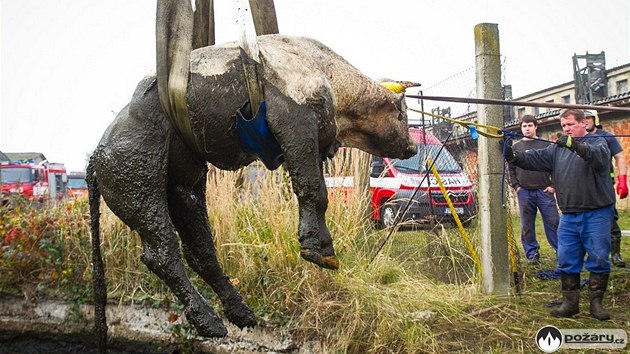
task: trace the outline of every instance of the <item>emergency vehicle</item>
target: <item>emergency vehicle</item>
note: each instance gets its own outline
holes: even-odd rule
[[[400,222],[423,223],[431,220],[442,221],[453,221],[454,219],[445,197],[440,188],[437,180],[430,169],[427,174],[427,161],[433,160],[437,171],[457,214],[466,226],[476,214],[477,210],[473,185],[456,160],[437,138],[431,132],[416,128],[410,128],[409,133],[418,145],[418,154],[408,159],[393,159],[370,156],[370,177],[369,181],[371,218],[381,227],[389,227],[393,225],[399,212],[407,211],[400,218]],[[340,190],[347,196],[353,188],[353,176],[329,176],[325,178],[327,187]]]
[[[70,172],[68,175],[67,193],[70,198],[75,199],[86,197],[88,196],[88,189],[87,184],[85,178],[85,172]]]
[[[2,200],[3,204],[13,196],[18,195],[22,196],[30,200],[41,201],[52,199],[62,199],[66,194],[66,189],[68,180],[64,164],[60,163],[50,163],[46,161],[36,164],[31,161],[18,161],[14,162],[0,164],[0,182],[2,190]]]

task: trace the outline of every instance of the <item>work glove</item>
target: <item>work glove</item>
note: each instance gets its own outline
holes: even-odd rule
[[[508,139],[503,142],[503,140],[501,140],[501,141],[503,145],[504,157],[509,163],[513,163],[516,159],[513,149],[512,144],[513,146],[513,140],[508,138]]]
[[[588,151],[586,144],[580,142],[567,135],[559,134],[557,141],[556,139],[556,144],[577,153],[580,157],[584,157]]]
[[[625,175],[618,175],[617,178],[617,184],[616,189],[618,196],[619,194],[620,199],[624,199],[628,196],[627,175],[623,174]]]

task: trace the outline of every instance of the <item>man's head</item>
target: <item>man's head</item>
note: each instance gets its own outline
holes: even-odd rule
[[[586,129],[586,122],[583,110],[573,109],[566,109],[561,112],[559,116],[562,129],[563,129],[563,133],[572,137],[580,137],[584,136],[588,133]]]
[[[598,123],[599,125],[597,114],[597,112],[595,111],[588,110],[584,110],[586,129],[589,132],[595,132],[598,128]]]
[[[536,137],[537,125],[538,123],[535,117],[531,115],[524,115],[521,119],[521,123],[520,125],[522,134],[526,137],[531,138]]]

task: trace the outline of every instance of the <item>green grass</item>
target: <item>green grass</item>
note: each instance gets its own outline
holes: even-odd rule
[[[443,353],[454,352],[489,353],[538,352],[534,339],[536,331],[546,324],[562,328],[628,328],[630,324],[630,275],[626,269],[613,268],[605,305],[613,315],[613,320],[600,322],[588,316],[586,292],[582,294],[582,312],[573,319],[557,319],[550,316],[546,304],[560,297],[559,280],[539,280],[537,272],[555,267],[555,259],[539,225],[537,229],[542,251],[542,265],[532,267],[521,261],[519,269],[520,292],[499,296],[484,295],[480,290],[480,278],[467,248],[456,228],[440,224],[434,229],[412,229],[394,233],[377,255],[376,250],[386,238],[387,230],[374,230],[363,220],[365,200],[360,198],[345,204],[340,196],[334,197],[326,217],[342,265],[339,271],[323,270],[300,259],[297,237],[297,204],[282,173],[270,173],[254,188],[237,188],[233,174],[217,171],[208,182],[208,210],[220,259],[225,270],[264,325],[287,327],[295,338],[321,340],[329,353]],[[90,302],[92,297],[89,234],[88,207],[84,200],[33,210],[26,204],[0,213],[0,235],[16,234],[18,241],[3,241],[0,250],[0,288],[2,293],[37,298],[52,296],[62,297],[71,302]],[[110,297],[119,301],[166,307],[176,313],[182,309],[163,283],[140,262],[141,248],[138,235],[119,221],[107,208],[103,206],[101,222],[103,246]],[[210,301],[216,302],[215,294],[191,272],[192,280]],[[518,252],[522,254],[518,231],[518,217],[512,217],[513,233]],[[630,236],[621,239],[623,256],[630,261]],[[468,230],[478,253],[479,237],[474,221]],[[622,213],[621,226],[630,224],[630,213]]]
[[[626,210],[618,210],[619,216],[619,218],[618,223],[621,230],[629,230],[630,232],[630,211]]]

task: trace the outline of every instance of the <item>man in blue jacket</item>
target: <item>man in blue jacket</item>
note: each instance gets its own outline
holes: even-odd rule
[[[581,110],[570,109],[562,111],[559,117],[563,132],[555,143],[544,149],[531,150],[515,154],[510,141],[506,142],[505,157],[508,162],[524,169],[551,172],[556,186],[556,196],[559,208],[562,212],[558,229],[558,268],[561,278],[563,301],[559,308],[550,313],[557,317],[571,317],[579,312],[580,273],[583,266],[590,272],[589,290],[590,312],[598,320],[606,320],[610,318],[609,314],[602,306],[602,300],[607,287],[611,264],[609,257],[611,243],[609,234],[612,220],[615,195],[609,173],[611,164],[610,151],[604,138],[587,132],[584,114]]]

